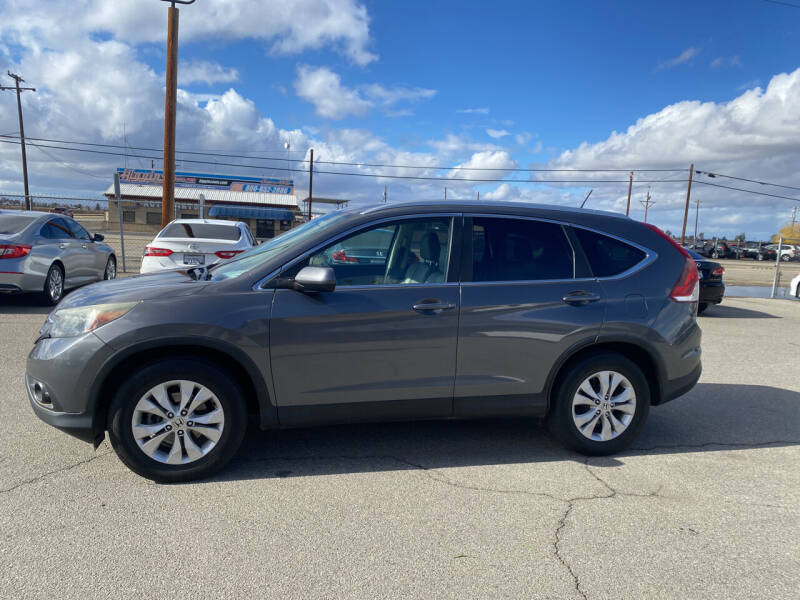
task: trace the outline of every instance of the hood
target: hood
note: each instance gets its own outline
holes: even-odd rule
[[[57,309],[84,306],[95,304],[155,299],[168,296],[177,297],[190,295],[198,292],[207,286],[209,282],[195,280],[188,270],[176,270],[144,275],[140,275],[98,282],[78,289],[68,294],[58,305]]]

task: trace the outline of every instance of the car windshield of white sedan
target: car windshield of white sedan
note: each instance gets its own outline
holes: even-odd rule
[[[219,280],[237,277],[257,267],[276,254],[294,246],[301,246],[308,239],[324,229],[333,226],[339,222],[350,217],[350,212],[336,211],[315,219],[267,241],[256,247],[241,254],[235,259],[227,261],[212,268],[211,279]]]
[[[12,235],[20,232],[33,222],[39,216],[35,216],[0,214],[0,234]]]
[[[241,235],[240,229],[233,224],[228,225],[201,223],[174,222],[169,225],[159,234],[158,238],[184,239],[188,238],[203,239],[210,239],[232,241],[236,241],[240,239]]]

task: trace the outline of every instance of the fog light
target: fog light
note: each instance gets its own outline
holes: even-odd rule
[[[52,401],[49,393],[44,384],[37,381],[31,381],[29,385],[30,392],[33,399],[37,404],[48,408],[52,408]]]

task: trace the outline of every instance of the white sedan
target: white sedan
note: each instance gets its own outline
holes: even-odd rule
[[[800,272],[791,280],[790,287],[790,295],[800,299]]]
[[[257,245],[246,223],[232,221],[203,219],[177,219],[167,225],[144,250],[140,272],[143,274],[174,269],[182,269],[199,266],[208,266],[233,257]]]

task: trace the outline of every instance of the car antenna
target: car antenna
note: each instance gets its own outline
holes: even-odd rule
[[[590,190],[584,199],[581,205],[580,204],[580,208],[583,208],[586,202],[593,191],[593,189],[590,189]]]

